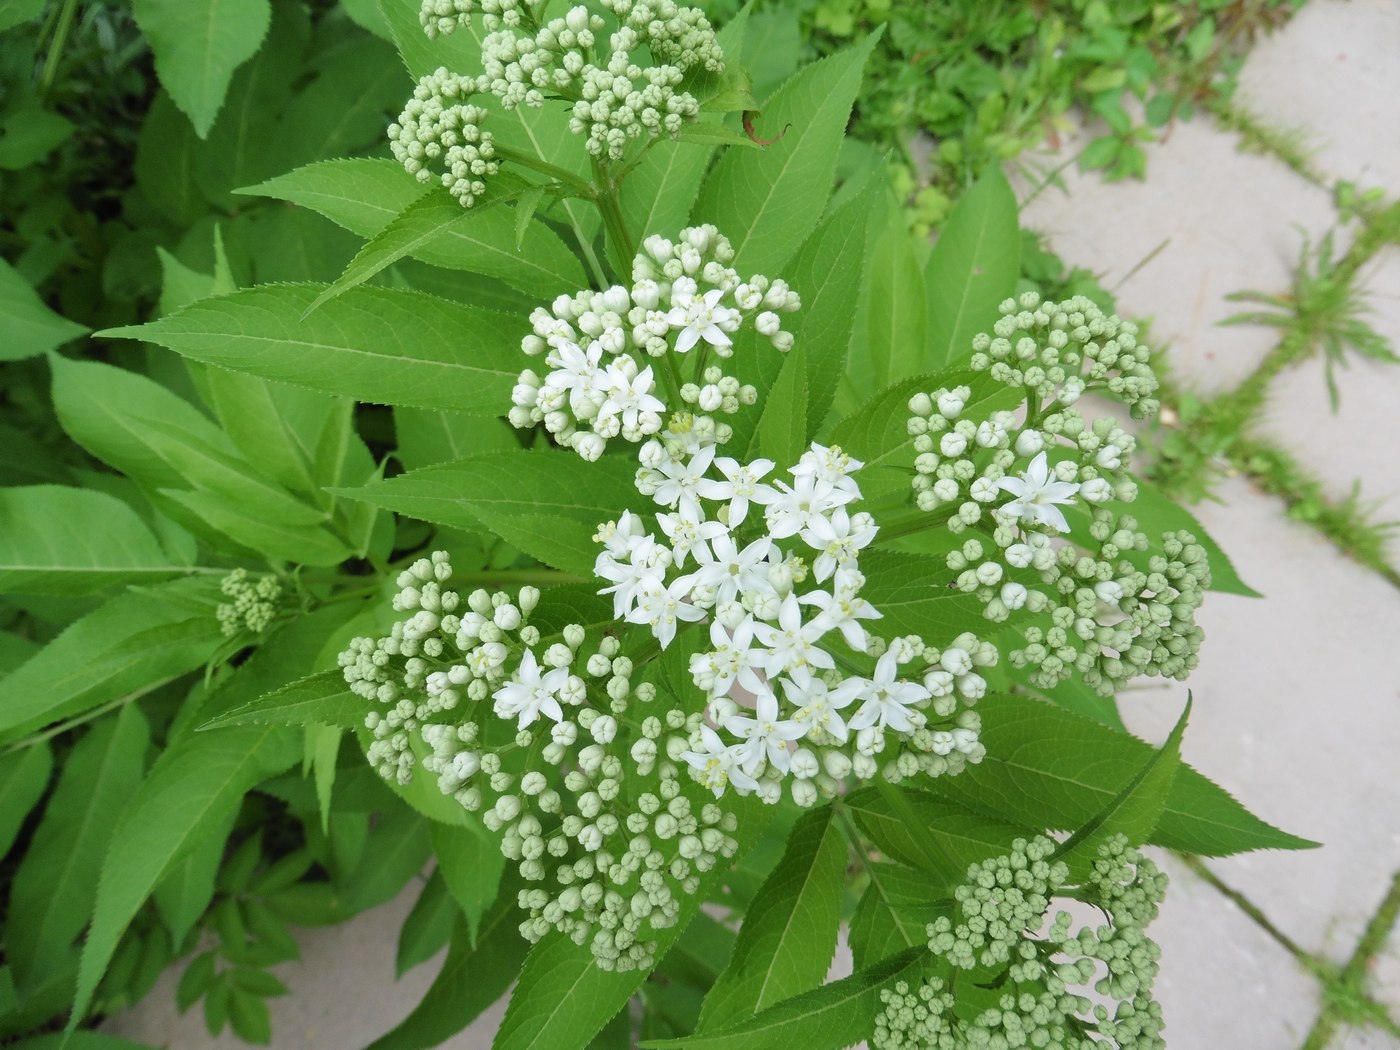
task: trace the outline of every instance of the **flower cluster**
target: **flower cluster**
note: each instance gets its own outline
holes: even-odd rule
[[[572,102],[571,131],[586,137],[586,148],[593,156],[621,160],[629,141],[640,136],[678,135],[683,125],[699,116],[699,102],[681,86],[689,70],[724,71],[724,60],[713,29],[701,10],[665,0],[601,0],[617,22],[603,49],[604,18],[579,4],[561,16],[542,23],[543,3],[516,0],[423,0],[419,20],[430,39],[468,24],[478,10],[488,33],[482,43],[483,74],[464,77],[442,68],[420,80],[416,93],[389,134],[395,158],[423,182],[432,177],[428,162],[443,161],[442,183],[467,207],[483,193],[485,177],[496,172],[491,134],[480,129],[487,110],[470,102],[473,95],[492,96],[506,109],[542,106],[551,97]]]
[[[902,980],[880,994],[883,1005],[870,1044],[877,1050],[957,1050],[964,1047],[1052,1046],[1080,1050],[1109,1046],[1127,1050],[1162,1050],[1162,1012],[1151,994],[1158,968],[1159,949],[1144,933],[1165,894],[1166,877],[1119,836],[1102,845],[1088,880],[1075,894],[1103,909],[1110,922],[1071,933],[1072,916],[1061,910],[1044,930],[1049,900],[1067,885],[1068,869],[1053,860],[1055,844],[1046,838],[1016,841],[1011,853],[971,866],[967,882],[956,891],[956,918],[942,918],[928,926],[929,947],[941,969],[993,971],[992,979],[977,982],[1004,988],[999,1003],[968,1022],[955,1013],[950,981],[929,975],[915,987]],[[1102,1001],[1097,1005],[1071,989],[1091,984]]]
[[[218,604],[216,615],[225,637],[245,632],[255,635],[261,634],[275,617],[283,594],[282,584],[274,575],[252,579],[246,569],[236,568],[220,581],[220,590],[230,601]]]
[[[976,372],[987,372],[997,383],[1024,390],[1042,406],[1054,400],[1066,408],[1088,392],[1101,392],[1127,405],[1133,418],[1142,419],[1154,415],[1160,406],[1153,396],[1159,386],[1150,362],[1150,350],[1137,342],[1138,327],[1113,315],[1107,315],[1087,297],[1077,296],[1063,302],[1043,301],[1034,291],[1000,303],[1001,316],[990,333],[975,336],[970,366]]]
[[[735,256],[729,241],[711,225],[685,228],[676,242],[655,235],[647,239],[633,266],[633,284],[557,297],[549,309],[538,308],[531,314],[532,332],[521,341],[525,354],[543,357],[550,370],[542,376],[529,368],[522,372],[513,392],[512,424],[523,429],[542,422],[558,442],[591,461],[599,457],[612,437],[638,443],[660,433],[671,412],[671,431],[689,433],[697,423],[681,406],[664,403],[654,367],[676,370],[674,356],[655,366],[649,362],[672,355],[691,355],[696,382],[683,382],[671,388],[686,407],[704,413],[732,414],[756,399],[755,389],[718,365],[703,365],[708,354],[722,360],[732,357],[736,334],[751,319],[754,329],[782,351],[792,347],[793,336],[782,328],[781,315],[800,309],[800,297],[782,281],[754,275],[745,282],[728,264]],[[707,437],[722,442],[727,439],[728,427],[711,420]]]
[[[664,649],[673,642],[681,623],[706,621],[709,645],[689,657],[692,680],[706,698],[707,722],[694,727],[690,749],[681,756],[699,782],[719,796],[729,787],[776,803],[786,780],[794,802],[805,807],[834,794],[839,781],[851,774],[864,781],[882,771],[889,780],[957,772],[984,756],[974,704],[987,690],[978,668],[996,663],[996,648],[966,633],[941,650],[912,635],[886,642],[870,635],[864,624],[882,615],[861,593],[866,584],[858,558],[878,530],[871,515],[854,509],[861,492],[853,475],[863,465],[838,449],[814,444],[780,481],[770,459],[741,463],[706,445],[693,449],[653,440],[642,448],[637,487],[664,510],[654,516],[660,532],[648,532],[640,516],[629,512],[601,527],[595,574],[608,585],[617,618],[649,627]],[[874,663],[869,676],[851,670]]]
[[[1095,689],[1108,695],[1129,678],[1149,674],[1183,678],[1195,667],[1203,635],[1194,619],[1209,581],[1206,553],[1189,532],[1169,532],[1154,549],[1134,518],[1108,506],[1135,500],[1138,487],[1127,472],[1135,440],[1111,417],[1088,422],[1073,404],[1088,390],[1102,389],[1126,400],[1136,415],[1153,409],[1156,384],[1145,348],[1135,343],[1132,326],[1104,314],[1086,300],[1046,304],[1030,293],[1004,303],[996,337],[978,335],[973,364],[998,383],[1018,388],[1026,403],[1021,410],[975,411],[972,387],[942,388],[910,398],[908,427],[917,454],[913,487],[918,508],[944,518],[951,533],[978,532],[946,556],[958,588],[981,599],[986,619],[1000,623],[1015,617],[1025,622],[1025,645],[1009,653],[1016,667],[1031,667],[1033,684],[1050,689],[1076,671]],[[1080,520],[1073,528],[1063,508],[1079,508]]]
[[[366,720],[374,735],[368,757],[384,777],[407,783],[417,767],[436,778],[437,787],[501,835],[501,848],[527,883],[518,902],[527,915],[520,932],[533,942],[555,929],[589,947],[604,968],[625,970],[654,964],[654,932],[676,923],[680,899],[697,891],[699,876],[735,853],[735,817],[689,780],[679,760],[703,718],[645,682],[614,636],[589,643],[583,627],[571,623],[548,635],[531,621],[541,594],[528,586],[515,595],[477,590],[464,599],[449,587],[452,566],[442,551],[401,573],[395,608],[406,615],[384,638],[356,638],[339,659],[349,688],[376,704]]]

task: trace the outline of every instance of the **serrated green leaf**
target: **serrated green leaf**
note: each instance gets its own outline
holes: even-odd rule
[[[424,33],[419,19],[420,3],[416,0],[377,0],[382,17],[410,75],[415,79],[428,75],[441,66],[463,74],[480,68],[480,45],[475,32],[466,29],[450,34],[440,34],[430,41]]]
[[[56,113],[43,109],[39,103],[26,101],[7,111],[4,127],[0,131],[0,170],[19,170],[38,163],[71,136],[76,127],[72,122]]]
[[[234,70],[257,51],[270,24],[271,6],[268,0],[133,0],[133,13],[154,54],[157,74],[174,101],[187,114],[201,138],[208,134],[221,107]]]
[[[46,791],[53,764],[52,750],[47,741],[41,741],[31,746],[0,755],[0,860],[6,856],[27,816]]]
[[[922,943],[847,977],[774,1005],[747,1020],[722,1031],[677,1039],[645,1041],[642,1046],[648,1050],[694,1050],[788,1050],[797,1046],[805,1050],[842,1050],[867,1038],[873,1030],[875,1018],[880,1009],[879,992],[907,974],[918,971],[929,951]]]
[[[716,147],[663,139],[653,145],[623,181],[619,194],[619,202],[627,227],[640,242],[647,236],[655,234],[674,239],[687,224],[691,209]]]
[[[238,190],[239,194],[264,196],[287,201],[316,211],[357,235],[368,238],[384,227],[412,203],[429,193],[429,188],[415,181],[395,161],[384,159],[356,158],[313,162],[260,184]]]
[[[244,794],[263,779],[285,769],[295,762],[300,751],[294,734],[281,727],[232,728],[183,738],[162,754],[115,829],[99,881],[92,925],[84,947],[70,1029],[85,1015],[93,993],[125,929],[159,881],[240,804]]]
[[[344,156],[383,139],[386,113],[395,113],[404,102],[406,85],[391,45],[369,37],[350,38],[331,56],[317,64],[316,78],[279,111],[276,155],[282,170],[321,158]],[[348,15],[354,16],[348,5],[344,5]]]
[[[960,366],[972,352],[972,337],[980,332],[990,332],[999,315],[998,304],[1014,293],[1019,276],[1020,230],[1016,198],[999,168],[993,165],[957,202],[942,229],[924,271],[927,306],[928,358],[926,368],[935,369]]]
[[[753,149],[765,148],[741,131],[737,131],[724,124],[714,121],[703,120],[683,125],[677,141],[692,144],[714,146],[729,146]]]
[[[396,261],[410,255],[433,264],[494,277],[515,288],[549,299],[560,290],[577,290],[587,279],[580,265],[558,237],[545,224],[528,222],[519,232],[522,246],[512,249],[511,244],[517,229],[515,210],[500,204],[500,194],[517,192],[498,185],[497,192],[466,209],[444,189],[436,188],[412,201],[364,246],[340,278],[321,293],[308,309],[313,309],[348,289],[356,287]]]
[[[13,361],[46,353],[85,333],[87,329],[60,316],[45,305],[22,275],[6,262],[0,258],[0,320],[6,336],[0,346],[0,360]]]
[[[301,76],[304,63],[303,55],[312,33],[308,13],[295,4],[279,3],[274,6],[271,23],[263,43],[250,60],[238,68],[230,80],[225,101],[208,133],[200,132],[205,141],[198,149],[195,176],[207,201],[223,210],[232,212],[239,202],[229,194],[237,187],[265,178],[286,166],[273,144],[278,118],[290,99],[293,85]],[[210,0],[196,0],[195,7]]]
[[[886,785],[881,788],[863,788],[851,794],[844,802],[855,814],[858,823],[885,856],[930,874],[945,892],[963,881],[969,866],[1007,848],[1015,839],[1035,833],[1026,827],[991,818],[950,801],[901,785]]]
[[[921,273],[904,210],[889,200],[884,220],[873,240],[867,264],[867,294],[864,304],[864,330],[848,371],[857,396],[868,397],[892,384],[927,370],[927,301]]]
[[[804,814],[793,827],[784,855],[749,905],[729,962],[705,998],[699,1021],[701,1031],[719,1031],[780,1001],[818,986],[829,968],[836,944],[847,855],[846,840],[834,822],[831,805]]]
[[[72,944],[92,913],[97,876],[114,826],[143,777],[149,732],[144,718],[135,704],[125,706],[116,717],[102,720],[78,742],[65,761],[58,784],[15,875],[9,898],[9,920],[6,930],[6,955],[20,987],[30,987],[37,978],[63,966]]]
[[[976,621],[981,607],[975,596],[965,594],[948,586],[957,576],[947,569],[945,558],[934,555],[919,555],[881,550],[862,551],[861,564],[869,582],[861,594],[883,614],[875,629],[883,635],[917,634],[946,643]]]
[[[141,127],[134,166],[137,186],[141,194],[157,212],[182,228],[194,222],[208,209],[195,177],[201,143],[188,119],[179,110],[166,92],[160,91],[156,95]]]
[[[764,407],[757,431],[758,449],[764,457],[771,459],[782,467],[796,463],[808,445],[808,372],[803,344],[797,343],[786,355],[782,369],[764,401]]]
[[[241,725],[271,725],[300,726],[316,724],[358,729],[370,707],[369,702],[351,692],[339,670],[327,670],[308,675],[238,707],[223,712],[198,727],[202,731]]]
[[[175,865],[155,886],[152,897],[161,918],[176,944],[183,944],[190,931],[207,910],[214,896],[216,880],[228,838],[237,814],[230,811],[199,843],[192,847],[190,854]]]
[[[261,553],[273,560],[296,562],[313,566],[330,566],[339,564],[351,554],[350,546],[323,528],[283,517],[278,521],[259,508],[250,508],[245,512],[242,506],[232,501],[227,493],[167,490],[160,490],[164,497],[190,512],[210,528],[248,549]]]
[[[117,596],[74,623],[5,679],[5,702],[0,707],[0,742],[13,740],[60,719],[71,717],[120,697],[138,693],[202,665],[225,640],[213,613],[218,589],[207,580],[177,580]],[[190,598],[209,602],[207,606],[191,608],[182,603]]]
[[[929,780],[924,789],[977,811],[1034,827],[1068,830],[1081,826],[1105,808],[1145,765],[1154,750],[1142,741],[1045,702],[1026,697],[990,695],[977,703],[987,756],[957,777]],[[1312,848],[1318,844],[1284,832],[1253,815],[1222,789],[1183,762],[1172,783],[1163,812],[1148,842],[1202,856],[1222,856],[1249,850]]]
[[[856,310],[865,267],[868,223],[881,181],[872,177],[868,186],[821,222],[785,268],[789,285],[802,296],[803,304],[791,322],[795,343],[804,349],[810,386],[807,411],[810,433],[826,419],[841,377],[847,368]]]
[[[605,456],[596,463],[582,464],[573,452],[551,449],[483,453],[452,463],[426,467],[364,488],[336,490],[340,494],[437,524],[470,530],[485,528],[549,565],[590,578],[598,546],[591,540],[599,523],[614,519],[636,501],[635,467],[627,458]]]
[[[130,583],[155,582],[192,571],[189,567],[172,564],[152,532],[126,503],[98,491],[47,485],[0,489],[0,592],[40,594],[89,594]]]
[[[462,908],[474,944],[482,918],[497,898],[505,863],[498,843],[474,817],[469,815],[470,819],[461,824],[451,825],[434,822],[429,830],[440,871],[453,897]]]
[[[394,412],[395,434],[397,441],[396,457],[408,471],[456,460],[478,453],[492,451],[512,451],[520,448],[519,433],[504,419],[442,411],[396,408]]]
[[[367,1050],[432,1050],[463,1029],[503,994],[521,969],[529,945],[518,933],[519,916],[513,891],[503,892],[482,921],[478,937],[473,940],[464,917],[453,923],[448,956],[432,985],[414,1010],[393,1030],[373,1042]]]
[[[316,284],[257,287],[192,305],[178,313],[146,324],[107,330],[105,336],[153,341],[193,359],[368,402],[496,415],[510,406],[510,392],[519,373],[520,322],[508,316],[414,292],[361,286],[334,299],[302,321],[302,315],[324,288]]]
[[[763,150],[731,150],[722,157],[706,180],[695,213],[696,220],[714,222],[728,236],[736,252],[735,266],[746,272],[777,273],[821,217],[830,191],[839,147],[861,79],[864,64],[880,33],[875,33],[856,45],[806,67],[783,86],[763,110],[763,129],[787,130],[777,142]]]
[[[460,920],[460,908],[448,889],[440,871],[436,871],[426,881],[400,931],[396,951],[395,971],[398,978],[447,947],[455,922]]]
[[[1140,771],[1114,798],[1107,807],[1081,826],[1056,849],[1056,858],[1067,864],[1074,875],[1083,876],[1090,871],[1099,846],[1114,835],[1124,835],[1130,845],[1137,846],[1147,841],[1162,816],[1173,781],[1181,765],[1180,746],[1192,706],[1190,696],[1177,723],[1160,749],[1154,752]]]

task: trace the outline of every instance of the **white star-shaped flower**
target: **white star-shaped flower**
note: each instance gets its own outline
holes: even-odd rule
[[[732,783],[741,794],[746,794],[757,787],[757,782],[742,769],[737,748],[726,746],[719,735],[708,725],[701,727],[702,745],[700,750],[683,752],[680,757],[695,770],[697,779],[701,785],[712,790],[716,798],[722,795],[727,785]]]
[[[697,487],[714,458],[714,446],[708,446],[700,449],[686,460],[666,458],[654,469],[661,477],[652,496],[658,504],[670,508],[678,507],[683,515],[698,520],[704,516],[698,500]]]
[[[780,679],[787,701],[797,709],[792,720],[810,730],[820,729],[833,740],[843,743],[848,739],[848,726],[840,712],[855,700],[866,683],[860,678],[846,678],[834,689],[829,688],[823,680],[814,676],[807,669],[799,669],[787,678]]]
[[[1069,532],[1068,522],[1056,504],[1070,504],[1080,488],[1080,484],[1055,480],[1048,466],[1047,453],[1041,452],[1019,478],[1004,477],[997,480],[998,487],[1016,498],[999,508],[999,513],[1011,518],[1019,519],[1027,524],[1045,524],[1060,532]]]
[[[833,656],[816,644],[828,629],[817,618],[804,624],[801,607],[795,593],[789,592],[779,607],[777,627],[764,623],[756,623],[754,629],[758,641],[769,650],[764,666],[768,675],[773,678],[782,673],[808,667],[829,668],[834,666]]]
[[[503,718],[518,718],[518,728],[523,729],[544,714],[557,722],[562,721],[563,713],[557,697],[569,678],[568,668],[555,668],[542,675],[533,652],[527,649],[512,680],[493,693],[495,714]]]
[[[912,682],[897,681],[898,665],[893,651],[887,651],[878,661],[872,679],[865,683],[866,688],[861,694],[865,699],[861,707],[848,723],[850,729],[857,730],[877,725],[900,732],[911,732],[924,724],[925,720],[921,712],[913,709],[913,705],[929,698],[931,694],[924,686]]]
[[[724,728],[744,741],[737,750],[744,771],[752,776],[761,771],[765,764],[769,764],[786,773],[790,763],[790,753],[787,747],[788,742],[800,739],[806,735],[807,727],[792,720],[782,718],[778,700],[770,690],[757,695],[754,715],[735,714],[725,720]]]
[[[733,327],[738,315],[733,309],[719,305],[725,293],[723,289],[715,288],[701,296],[682,290],[673,291],[673,306],[666,318],[671,327],[681,329],[675,345],[676,353],[686,353],[702,339],[713,346],[728,347],[733,343],[724,329]]]
[[[719,457],[714,460],[714,465],[723,475],[725,480],[703,479],[697,485],[697,494],[706,499],[729,502],[729,527],[734,528],[742,524],[748,513],[750,502],[767,505],[777,494],[770,486],[760,483],[760,479],[769,473],[775,465],[773,460],[759,458],[745,465],[730,457]]]
[[[675,638],[679,621],[694,622],[704,618],[706,612],[681,600],[689,589],[680,581],[673,582],[669,588],[656,579],[643,585],[638,594],[636,607],[625,616],[628,622],[648,625],[664,650]]]

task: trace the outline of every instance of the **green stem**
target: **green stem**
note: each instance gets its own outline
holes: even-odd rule
[[[591,183],[570,171],[532,155],[506,147],[498,145],[495,148],[495,156],[499,159],[527,167],[575,189],[582,198],[593,199],[597,194],[597,188]]]
[[[46,99],[56,77],[58,68],[76,12],[77,4],[76,0],[66,0],[60,12],[54,37],[47,53],[38,91],[41,101]]]
[[[610,175],[605,163],[595,158],[592,163],[597,191],[595,201],[600,211],[608,237],[624,262],[629,262],[635,257],[635,246],[627,229],[618,198],[618,180]]]

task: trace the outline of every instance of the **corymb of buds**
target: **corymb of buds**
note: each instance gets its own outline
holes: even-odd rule
[[[735,256],[729,241],[711,224],[684,229],[675,243],[659,236],[649,237],[633,263],[633,284],[557,297],[549,308],[538,308],[531,314],[532,332],[521,341],[524,353],[543,357],[548,370],[542,375],[530,368],[522,372],[513,391],[509,420],[522,429],[541,423],[559,443],[591,461],[598,458],[613,437],[637,444],[655,436],[670,445],[690,447],[701,437],[700,427],[714,427],[715,440],[724,441],[729,428],[709,415],[731,415],[756,401],[757,391],[729,369],[737,337],[746,326],[783,352],[793,346],[793,335],[782,328],[782,316],[800,309],[800,297],[782,281],[755,274],[744,281],[729,264]],[[694,378],[674,391],[682,404],[667,404],[657,372],[689,372]]]
[[[487,110],[470,102],[474,95],[491,95],[506,109],[543,106],[549,98],[572,102],[571,131],[584,137],[590,155],[621,160],[629,141],[640,136],[678,135],[683,125],[699,116],[699,102],[680,85],[690,69],[723,72],[723,56],[712,27],[700,9],[677,5],[671,0],[601,0],[616,27],[609,33],[609,21],[581,5],[543,23],[543,2],[508,0],[423,0],[419,20],[429,38],[452,33],[478,17],[487,33],[482,42],[483,74],[465,77],[443,68],[420,80],[414,96],[388,133],[395,158],[423,182],[439,167],[442,184],[468,208],[485,192],[486,179],[498,170],[492,136],[481,128]]]
[[[929,976],[915,986],[904,980],[881,992],[881,1009],[870,1041],[872,1048],[1055,1047],[1067,1050],[1164,1050],[1162,1010],[1152,994],[1159,967],[1160,949],[1144,932],[1165,896],[1166,877],[1119,835],[1101,845],[1087,881],[1072,890],[1074,896],[1101,909],[1108,923],[1072,932],[1073,916],[1062,910],[1046,923],[1050,901],[1067,889],[1069,870],[1054,859],[1055,843],[1045,838],[1015,841],[1010,853],[971,866],[965,883],[956,889],[954,914],[928,925],[929,947],[944,972],[978,970],[979,984],[1006,989],[995,1004],[974,1017],[957,1010],[949,980]],[[1078,991],[1093,989],[1095,1000]]]
[[[374,734],[368,757],[383,776],[404,783],[420,770],[500,838],[500,848],[527,883],[518,900],[526,915],[520,933],[533,942],[556,930],[590,948],[602,969],[648,968],[655,963],[655,932],[676,924],[682,899],[699,891],[699,878],[736,851],[736,817],[686,777],[677,759],[703,717],[661,693],[641,675],[613,635],[593,640],[578,624],[565,624],[549,633],[532,623],[542,598],[538,590],[459,593],[450,588],[451,566],[445,552],[418,561],[400,575],[394,608],[404,616],[383,638],[356,638],[339,660],[350,689],[373,704],[365,722]]]
[[[255,635],[261,634],[275,617],[283,592],[282,585],[276,577],[270,575],[254,579],[241,567],[233,570],[220,581],[220,592],[230,600],[217,606],[216,615],[224,635],[233,636],[243,632]]]
[[[972,386],[941,388],[910,398],[908,427],[916,453],[913,488],[918,508],[941,517],[955,535],[976,527],[980,532],[946,556],[957,588],[982,600],[985,618],[997,623],[1021,620],[1026,644],[1009,652],[1014,665],[1031,668],[1034,684],[1051,689],[1076,671],[1096,690],[1107,695],[1133,677],[1153,674],[1183,679],[1195,666],[1203,635],[1194,618],[1210,580],[1205,550],[1189,532],[1169,532],[1154,546],[1133,517],[1112,506],[1135,501],[1139,489],[1127,471],[1136,440],[1111,417],[1088,421],[1074,405],[1086,391],[1103,391],[1128,402],[1136,416],[1155,410],[1156,381],[1146,349],[1135,342],[1135,329],[1079,297],[1057,305],[1030,294],[1003,303],[996,336],[977,335],[972,366],[995,383],[1017,389],[1025,399],[1022,409],[977,412]]]

